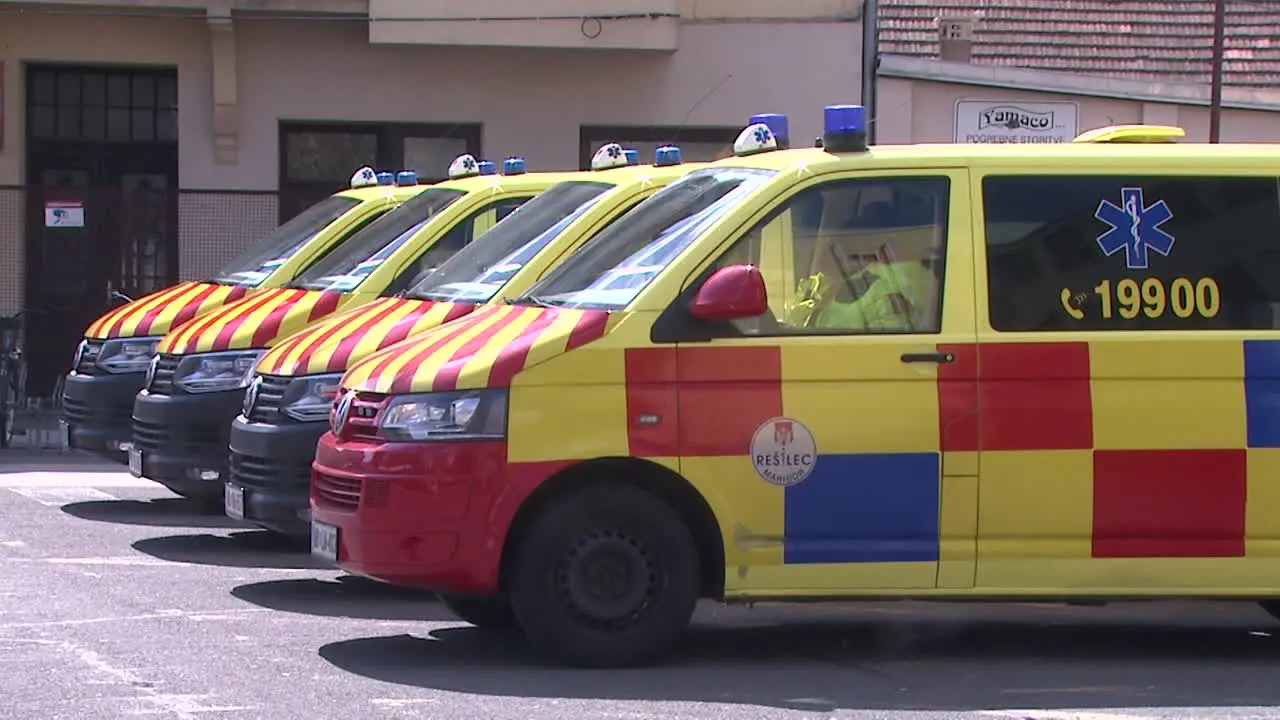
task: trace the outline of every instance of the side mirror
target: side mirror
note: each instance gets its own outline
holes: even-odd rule
[[[728,321],[758,317],[768,312],[767,293],[764,280],[758,268],[752,265],[734,265],[720,269],[707,278],[690,303],[689,312],[696,318],[708,321]]]

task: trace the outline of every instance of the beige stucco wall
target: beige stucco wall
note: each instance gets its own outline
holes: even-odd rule
[[[1078,131],[1109,125],[1137,123],[1179,126],[1186,130],[1186,141],[1203,142],[1208,140],[1209,110],[1204,107],[1006,89],[898,78],[881,78],[878,84],[878,117],[880,122],[876,141],[881,143],[930,142],[954,142],[956,101],[964,100],[1027,102],[1051,102],[1064,101],[1078,103]],[[1280,112],[1227,109],[1222,114],[1221,142],[1280,142]]]
[[[177,66],[179,74],[179,184],[187,190],[275,190],[278,186],[278,124],[280,120],[483,122],[483,153],[490,158],[524,155],[531,169],[566,169],[578,166],[579,125],[740,125],[754,112],[789,112],[796,137],[816,136],[824,103],[857,100],[861,27],[855,23],[715,23],[682,25],[677,53],[369,45],[367,23],[240,20],[234,26],[239,133],[236,163],[216,163],[213,144],[213,67],[209,28],[203,19],[6,15],[0,26],[0,60],[4,60],[4,140],[0,155],[0,186],[23,183],[24,94],[22,69],[24,62],[115,63]],[[221,205],[211,196],[190,196],[179,202],[181,275],[203,275],[272,226],[276,211],[257,200],[253,212],[238,211],[234,197]],[[21,299],[22,214],[15,194],[0,206],[0,313],[16,311]]]

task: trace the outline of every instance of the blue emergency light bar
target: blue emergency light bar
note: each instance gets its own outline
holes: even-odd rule
[[[655,152],[655,158],[654,165],[658,167],[662,167],[678,165],[682,163],[682,155],[678,146],[668,145],[657,148]]]
[[[493,175],[497,174],[496,164],[491,161],[483,160],[477,162],[478,175]]]
[[[395,175],[395,185],[402,187],[415,186],[418,184],[418,180],[416,172],[412,171],[401,171]]]
[[[624,149],[623,153],[626,160],[626,164],[629,166],[634,166],[639,165],[639,154],[637,150],[633,149]]]
[[[378,185],[391,186],[395,184],[395,174],[388,172],[379,172],[376,177]]]
[[[747,125],[762,124],[767,126],[774,135],[778,149],[786,149],[790,148],[789,137],[789,120],[785,114],[771,113],[754,114],[750,119]]]
[[[867,139],[867,123],[865,107],[858,105],[832,105],[824,108],[824,122],[823,147],[826,151],[834,153],[847,152],[864,152],[868,150]]]
[[[517,157],[510,157],[504,160],[502,175],[518,175],[526,173],[525,161],[521,158]]]

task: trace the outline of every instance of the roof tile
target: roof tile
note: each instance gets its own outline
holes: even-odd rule
[[[1158,2],[1144,0],[881,0],[879,11],[881,53],[934,58],[938,56],[937,20],[941,17],[976,16],[972,54],[972,63],[1099,75],[1124,79],[1203,84],[1211,81],[1214,0],[1181,0]],[[1274,31],[1280,24],[1280,3],[1232,0],[1227,4],[1224,79],[1225,86],[1250,87],[1280,87],[1280,41]]]

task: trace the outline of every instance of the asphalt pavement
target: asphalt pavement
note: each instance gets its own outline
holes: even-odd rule
[[[199,514],[159,486],[74,456],[0,451],[0,719],[31,720],[152,717],[164,720],[370,720],[419,718],[540,720],[626,718],[769,720],[785,718],[995,718],[1103,720],[1280,718],[1280,624],[1247,603],[1135,603],[1101,607],[899,603],[701,608],[685,647],[664,666],[622,671],[569,670],[540,665],[516,642],[490,638],[455,618],[428,594],[383,586],[318,566],[308,555],[222,517]]]

